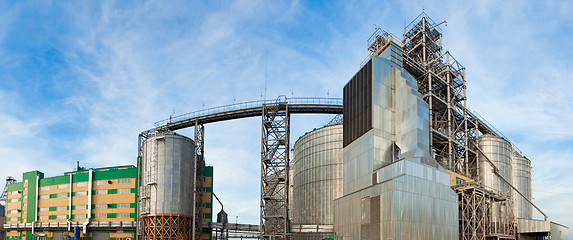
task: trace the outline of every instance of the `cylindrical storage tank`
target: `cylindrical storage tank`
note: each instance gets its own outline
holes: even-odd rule
[[[294,161],[293,196],[294,200],[293,219],[293,227],[304,225],[319,225],[319,228],[330,229],[333,224],[333,200],[342,196],[343,163],[342,159],[343,137],[343,129],[342,125],[333,125],[317,129],[302,136],[294,145]],[[296,233],[293,229],[293,235],[294,239],[320,239],[333,236],[327,234],[309,233],[302,234]]]
[[[191,139],[174,133],[165,133],[156,135],[145,140],[142,146],[143,151],[141,162],[141,184],[139,188],[141,227],[141,233],[144,239],[171,239],[168,237],[177,236],[186,239],[191,239],[194,195],[193,193],[195,176],[194,143]]]
[[[488,189],[508,197],[508,200],[501,204],[497,203],[492,204],[492,208],[490,214],[491,221],[494,225],[493,228],[500,229],[498,232],[508,224],[513,224],[509,219],[514,217],[510,210],[512,209],[507,207],[511,201],[511,187],[504,181],[495,174],[493,168],[485,158],[486,157],[492,162],[498,170],[500,175],[508,181],[511,181],[511,158],[512,146],[508,141],[502,138],[487,134],[485,134],[478,138],[478,145],[484,154],[479,154],[479,177],[484,186]]]
[[[532,186],[531,161],[517,152],[513,150],[512,159],[512,182],[513,186],[517,188],[527,199],[532,200]],[[520,218],[533,219],[533,209],[530,203],[519,194],[513,190],[513,194],[512,198],[514,202],[514,214],[516,218]]]

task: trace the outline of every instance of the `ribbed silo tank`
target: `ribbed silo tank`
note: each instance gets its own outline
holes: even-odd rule
[[[485,134],[478,138],[478,145],[485,155],[480,154],[478,155],[479,163],[479,177],[483,185],[488,189],[507,197],[509,199],[503,203],[496,203],[492,204],[491,215],[491,221],[495,224],[494,228],[501,228],[505,227],[504,224],[511,224],[511,219],[513,218],[512,209],[508,207],[511,202],[511,187],[504,181],[495,174],[493,168],[485,158],[486,157],[492,162],[498,170],[500,175],[507,180],[511,182],[511,158],[512,146],[507,140],[493,135]]]
[[[530,200],[532,200],[532,186],[531,161],[514,150],[512,153],[512,185],[520,191],[524,195]],[[533,210],[531,204],[519,194],[517,192],[513,191],[512,199],[514,200],[514,214],[516,218],[520,218],[533,219]]]
[[[329,233],[294,233],[297,231],[303,231],[304,225],[316,225],[324,231],[329,231],[333,223],[333,200],[342,196],[343,160],[342,162],[343,134],[343,129],[342,125],[333,125],[317,129],[302,136],[294,145],[294,192],[293,227],[302,229],[293,229],[293,239],[323,239],[329,235]]]
[[[194,193],[193,195],[195,172],[194,167],[195,163],[194,154],[194,141],[186,137],[172,133],[163,133],[151,137],[145,140],[142,145],[141,174],[141,180],[139,188],[140,223],[143,239],[171,239],[170,236],[179,236],[176,238],[191,239]]]

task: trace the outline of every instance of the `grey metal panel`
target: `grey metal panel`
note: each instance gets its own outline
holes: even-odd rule
[[[549,232],[550,230],[550,222],[548,221],[539,220],[527,219],[517,219],[517,229],[518,233],[532,233],[545,232]]]
[[[304,135],[295,143],[294,150],[294,195],[293,224],[307,224],[326,225],[333,224],[333,200],[342,195],[342,147],[343,129],[342,125],[334,125],[317,129]]]
[[[550,222],[550,239],[553,240],[568,240],[568,230],[569,228],[565,226],[552,222]]]
[[[365,66],[361,68],[351,80],[344,86],[343,93],[343,113],[344,111],[343,117],[344,119],[343,124],[347,130],[344,134],[343,144],[346,146],[371,129],[372,129],[372,78],[373,74],[372,69],[372,59]]]
[[[95,232],[91,233],[93,234],[93,240],[108,240],[110,234],[105,232]]]
[[[194,142],[190,139],[186,137],[174,134],[161,134],[149,138],[143,143],[142,182],[140,189],[141,208],[140,214],[175,214],[192,216],[193,196],[194,162]]]
[[[512,185],[515,187],[524,195],[530,200],[532,200],[532,188],[531,161],[514,150],[512,153],[511,166],[512,164]],[[529,219],[533,218],[533,208],[530,203],[526,200],[514,190],[512,193],[512,198],[514,202],[514,214],[516,218],[525,218]]]
[[[416,91],[416,81],[392,59],[399,59],[400,47],[392,43],[386,50],[392,52],[384,55],[391,59],[373,57],[373,78],[372,129],[345,146],[343,150],[343,196],[335,200],[334,227],[338,238],[344,239],[459,239],[458,197],[450,187],[450,174],[430,157],[429,146],[429,127],[428,106]]]

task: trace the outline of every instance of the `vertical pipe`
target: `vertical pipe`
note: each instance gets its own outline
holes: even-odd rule
[[[37,175],[36,178],[36,185],[35,202],[35,208],[34,212],[35,212],[34,220],[32,224],[32,235],[34,235],[35,231],[35,225],[38,220],[38,206],[39,188],[39,175]]]
[[[195,145],[193,150],[194,154],[194,159],[191,160],[194,161],[193,167],[193,171],[192,175],[195,177],[192,177],[193,181],[193,188],[192,215],[192,223],[191,221],[192,226],[191,239],[195,239],[196,228],[197,224],[197,208],[196,203],[198,199],[197,198],[197,193],[198,195],[197,188],[197,175],[196,177],[197,169],[197,156],[197,148]],[[198,121],[195,121],[195,127],[194,131],[195,144],[197,144],[198,137],[199,131],[199,126]]]
[[[73,179],[73,175],[74,174],[70,173],[69,194],[69,209],[67,221],[68,228],[68,232],[72,231],[71,230],[71,224],[70,220],[72,217],[72,193]]]
[[[86,220],[83,225],[83,234],[86,235],[87,235],[87,226],[90,222],[92,211],[92,188],[93,182],[92,184],[93,178],[93,169],[90,168],[89,170],[88,189],[88,207],[87,205],[88,212],[88,216],[87,214]]]

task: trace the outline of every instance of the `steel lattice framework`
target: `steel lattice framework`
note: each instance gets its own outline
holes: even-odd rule
[[[192,233],[192,219],[188,216],[177,215],[161,214],[151,214],[144,217],[140,218],[141,239],[150,240],[166,240],[191,239]]]
[[[423,95],[424,99],[429,105],[430,140],[431,148],[435,154],[434,158],[447,169],[473,178],[477,177],[477,169],[476,154],[470,147],[470,141],[474,141],[476,136],[475,125],[469,120],[466,103],[466,90],[465,69],[448,51],[443,52],[441,43],[442,35],[435,23],[425,14],[421,14],[410,26],[409,30],[403,35],[403,67],[418,81],[418,91]]]
[[[203,193],[205,192],[204,187],[203,169],[205,165],[204,154],[204,128],[203,124],[198,121],[195,121],[195,134],[194,138],[195,142],[195,157],[196,161],[195,166],[195,194],[194,217],[193,221],[194,223],[193,234],[195,237],[195,239],[201,239],[200,235],[204,232],[201,226],[203,217]]]
[[[289,150],[290,118],[288,104],[287,102],[279,102],[272,104],[267,104],[263,105],[262,116],[262,139],[261,162],[261,215],[260,219],[261,223],[261,239],[279,239],[288,235],[289,229],[288,213],[289,159]]]

